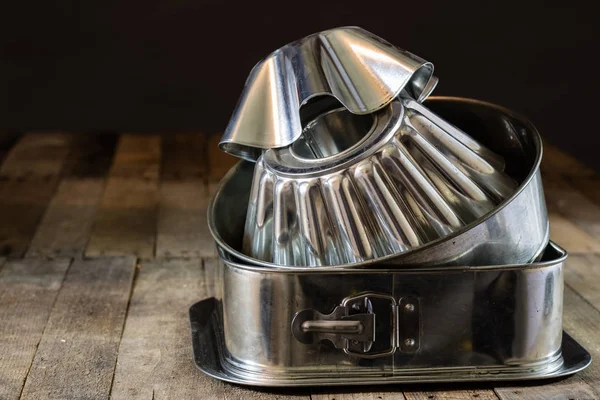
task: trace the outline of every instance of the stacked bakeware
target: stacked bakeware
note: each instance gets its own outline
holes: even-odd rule
[[[285,46],[260,62],[252,71],[219,147],[244,159],[225,176],[211,202],[207,218],[220,255],[215,297],[198,303],[190,309],[196,364],[205,372],[220,379],[240,383],[271,386],[336,385],[405,382],[532,379],[568,375],[588,366],[590,355],[562,331],[563,268],[567,253],[549,240],[549,228],[539,170],[542,148],[538,132],[528,121],[506,109],[482,101],[454,98],[428,98],[438,81],[433,75],[433,65],[359,28],[347,27],[321,32]]]

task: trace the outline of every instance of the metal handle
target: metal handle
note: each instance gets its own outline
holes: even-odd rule
[[[363,333],[364,329],[364,325],[359,321],[349,321],[345,320],[339,321],[317,320],[304,321],[300,326],[303,332],[308,333],[324,333],[346,335],[357,335]]]
[[[319,341],[328,340],[337,348],[352,356],[370,359],[393,355],[396,350],[409,354],[417,352],[420,346],[420,310],[418,297],[410,296],[400,298],[398,302],[390,295],[369,292],[345,298],[330,314],[323,314],[311,309],[302,310],[295,315],[292,321],[292,334],[300,343],[309,344]],[[389,302],[389,308],[378,306],[380,317],[389,312],[389,329],[378,333],[384,337],[387,333],[389,339],[389,347],[376,351],[372,351],[372,347],[375,341],[376,332],[375,327],[376,315],[373,303],[377,299]]]

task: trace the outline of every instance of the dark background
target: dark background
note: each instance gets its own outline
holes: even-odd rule
[[[314,32],[337,26],[358,25],[434,63],[441,82],[434,94],[472,97],[498,103],[525,114],[536,124],[544,137],[600,170],[600,157],[596,157],[598,129],[593,123],[598,113],[594,96],[599,88],[595,58],[600,47],[597,32],[599,23],[593,2],[561,2],[559,6],[535,2],[435,1],[414,1],[342,3],[280,2],[269,5],[224,3],[196,0],[147,0],[114,2],[104,1],[18,2],[0,7],[0,130],[63,129],[82,131],[110,130],[147,132],[180,131],[222,132],[252,66],[271,51],[293,40]]]

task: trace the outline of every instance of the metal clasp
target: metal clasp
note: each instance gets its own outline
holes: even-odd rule
[[[399,348],[404,353],[414,353],[419,347],[419,318],[418,299],[405,297],[401,299],[399,304],[392,296],[369,292],[345,298],[330,314],[323,314],[315,310],[309,309],[298,311],[292,321],[292,334],[300,343],[311,344],[316,341],[329,340],[335,348],[342,349],[346,354],[363,358],[376,358],[392,355]],[[389,311],[389,320],[378,321],[385,327],[378,335],[389,335],[389,346],[382,349],[372,349],[376,339],[376,316],[375,307],[380,318],[384,316],[387,307]],[[387,301],[387,306],[380,304]],[[402,329],[398,324],[402,321]]]

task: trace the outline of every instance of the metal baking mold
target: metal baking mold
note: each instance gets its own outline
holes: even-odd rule
[[[513,193],[517,186],[516,182],[504,173],[504,160],[414,100],[404,99],[393,101],[379,112],[365,116],[356,116],[342,108],[326,111],[307,124],[301,138],[290,147],[267,150],[256,163],[245,226],[243,250],[248,256],[276,264],[309,266],[351,264],[407,252],[457,231],[488,213]]]
[[[540,262],[522,265],[468,266],[407,269],[378,265],[377,269],[349,269],[322,271],[311,269],[280,270],[222,260],[216,271],[214,297],[200,302],[190,308],[194,358],[197,365],[203,372],[218,379],[247,385],[274,386],[360,385],[369,384],[547,379],[572,374],[586,368],[591,361],[590,354],[562,330],[563,281],[566,252],[551,242]]]
[[[301,141],[287,148],[268,150],[257,164],[242,162],[224,178],[209,207],[209,226],[221,252],[242,262],[278,268],[307,266],[317,268],[350,266],[365,267],[383,261],[400,265],[478,265],[532,262],[548,242],[549,228],[539,170],[542,149],[539,134],[527,120],[503,108],[479,101],[454,98],[434,98],[423,106],[412,100],[395,101],[373,116],[352,117],[374,119],[374,133],[354,147],[323,160],[311,160],[293,155],[302,152]],[[501,173],[502,169],[519,184],[517,188]],[[473,138],[466,136],[459,128],[472,134]]]
[[[330,95],[353,114],[366,114],[374,112],[386,106],[402,92],[411,97],[420,101],[426,98],[436,85],[437,79],[433,77],[433,65],[410,53],[393,46],[384,40],[365,30],[357,27],[340,27],[311,35],[282,47],[258,63],[251,72],[245,84],[243,91],[219,145],[223,151],[248,160],[256,160],[263,149],[286,147],[299,138],[302,132],[301,108],[317,98]]]

